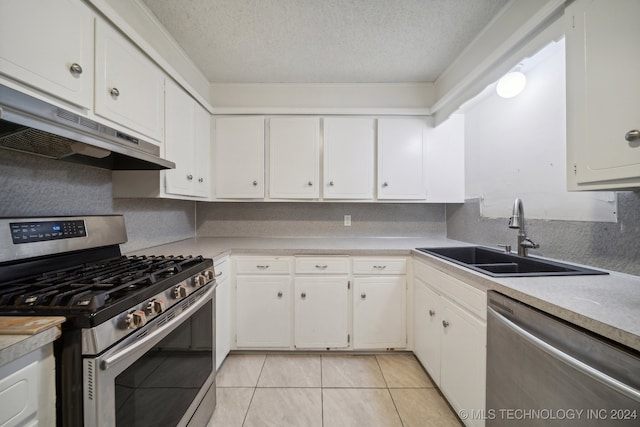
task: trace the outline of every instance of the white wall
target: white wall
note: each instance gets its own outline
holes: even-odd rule
[[[506,217],[510,215],[513,200],[519,196],[525,203],[526,217],[532,218],[587,221],[616,221],[616,202],[615,193],[607,192],[570,193],[566,191],[566,137],[564,40],[550,45],[533,57],[523,62],[523,70],[527,77],[527,86],[521,94],[512,99],[504,99],[497,96],[494,84],[465,106],[466,198],[480,198],[482,215],[488,217]]]

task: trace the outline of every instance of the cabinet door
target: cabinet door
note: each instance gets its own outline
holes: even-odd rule
[[[440,362],[441,352],[440,337],[442,332],[441,315],[442,317],[440,296],[436,293],[423,281],[416,277],[414,280],[415,285],[414,290],[414,352],[429,374],[436,384],[440,386]]]
[[[194,179],[194,196],[207,198],[211,197],[212,184],[211,179],[211,114],[194,100],[192,100],[195,110],[194,140],[195,148],[193,155],[195,156],[194,160],[194,168],[195,172]]]
[[[269,193],[271,198],[307,199],[314,199],[319,198],[319,118],[295,117],[297,118],[272,118],[269,122],[269,154],[270,176]]]
[[[348,346],[348,278],[344,277],[296,277],[295,282],[295,291],[294,295],[295,301],[295,348],[344,348]]]
[[[406,348],[406,281],[404,276],[387,276],[385,277],[354,278],[354,314],[353,329],[354,349],[379,348]]]
[[[215,299],[216,337],[216,369],[218,369],[230,351],[231,343],[231,338],[230,334],[231,328],[231,288],[229,274],[229,261],[224,261],[215,265],[217,287],[215,291]]]
[[[167,80],[166,89],[166,114],[165,157],[176,164],[175,169],[165,170],[165,191],[172,194],[189,195],[194,195],[195,173],[195,167],[194,163],[195,155],[195,115],[194,102],[191,97],[174,82]]]
[[[215,150],[214,155],[215,169],[215,197],[220,198],[232,198],[241,199],[264,198],[264,117],[241,117],[219,118],[215,119]]]
[[[21,0],[0,2],[0,73],[69,102],[88,109],[92,108],[93,90],[93,39],[94,17],[90,10],[81,2],[73,0]]]
[[[106,23],[100,20],[96,20],[96,70],[95,93],[95,113],[116,123],[148,136],[158,141],[162,141],[163,131],[164,96],[164,76],[158,67],[122,35]]]
[[[567,96],[568,169],[570,189],[580,189],[576,184],[595,182],[606,185],[603,181],[618,180],[633,180],[618,184],[617,189],[640,184],[640,137],[627,141],[625,137],[629,131],[640,131],[640,105],[637,101],[640,91],[640,58],[637,53],[640,42],[640,28],[637,24],[637,18],[640,14],[640,1],[620,1],[590,0],[577,1],[567,8],[566,17]]]
[[[379,199],[426,199],[425,174],[425,151],[424,134],[426,127],[426,121],[419,119],[378,119],[378,175],[377,186]]]
[[[291,286],[289,276],[237,276],[236,283],[236,329],[237,347],[277,348],[290,346],[291,328],[291,316],[290,293]]]
[[[486,324],[482,322],[445,298],[442,298],[442,343],[441,366],[441,389],[455,410],[479,411],[485,409],[486,349]],[[482,426],[485,422],[481,419],[469,419],[469,425]]]
[[[323,123],[324,147],[324,199],[373,199],[374,153],[374,124],[373,119],[356,118],[324,118]]]

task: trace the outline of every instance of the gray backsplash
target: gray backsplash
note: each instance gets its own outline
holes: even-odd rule
[[[533,250],[529,253],[636,275],[640,275],[640,192],[619,192],[618,197],[618,223],[540,220],[526,220],[527,235],[541,247],[537,250]],[[468,199],[464,205],[447,205],[447,237],[453,239],[490,246],[498,244],[511,244],[515,251],[517,230],[507,228],[508,219],[493,219],[481,217],[479,199]],[[507,212],[512,208],[508,205]]]
[[[153,199],[112,199],[111,171],[99,169],[0,149],[0,217],[107,214],[124,214],[129,241],[121,249],[126,252],[195,236],[195,202],[185,201]]]
[[[445,204],[413,204],[407,203],[395,204],[353,203],[292,203],[288,202],[276,203],[197,203],[197,235],[211,237],[310,237],[391,237],[444,236],[446,231],[445,216]],[[352,226],[348,227],[344,226],[344,215],[351,215]]]

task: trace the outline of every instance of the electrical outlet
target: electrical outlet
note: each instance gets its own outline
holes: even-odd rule
[[[351,226],[351,215],[344,215],[344,226]]]

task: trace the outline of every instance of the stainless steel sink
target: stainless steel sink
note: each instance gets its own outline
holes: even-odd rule
[[[551,276],[586,275],[602,275],[609,273],[592,269],[528,256],[524,257],[515,254],[489,248],[476,246],[460,247],[417,248],[419,251],[442,258],[492,277],[528,277]]]

